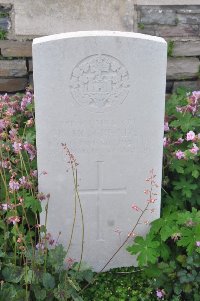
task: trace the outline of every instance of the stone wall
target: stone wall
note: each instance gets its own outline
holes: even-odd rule
[[[200,14],[200,5],[192,6],[174,6],[137,6],[137,31],[141,33],[160,36],[164,37],[168,43],[168,58],[167,81],[167,93],[177,89],[177,87],[182,86],[190,87],[192,89],[200,89]]]
[[[67,31],[84,30],[110,30],[133,31],[153,35],[162,36],[167,40],[168,44],[167,93],[170,93],[180,86],[184,86],[194,89],[200,89],[200,5],[199,0],[173,0],[174,6],[171,0],[153,0],[151,1],[139,0],[60,0],[59,2],[52,0],[0,0],[0,93],[8,92],[13,93],[19,91],[24,91],[27,85],[33,85],[32,55],[31,46],[33,37]]]

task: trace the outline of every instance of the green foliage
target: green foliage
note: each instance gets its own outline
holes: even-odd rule
[[[174,41],[170,40],[167,42],[167,55],[170,57],[174,56],[173,55],[174,45]]]
[[[199,184],[200,176],[199,152],[200,146],[200,91],[186,94],[186,90],[178,89],[177,94],[175,94],[168,100],[166,105],[165,126],[163,172],[162,217],[151,223],[151,228],[146,238],[136,237],[133,245],[127,248],[130,253],[137,256],[139,266],[145,267],[144,274],[151,279],[156,279],[151,285],[161,293],[164,300],[174,300],[185,301],[189,300],[200,301],[200,213],[199,209],[200,201],[200,188]]]
[[[147,235],[145,240],[144,238],[139,236],[135,238],[133,246],[127,248],[127,249],[131,254],[135,254],[139,253],[138,259],[138,263],[142,266],[142,265],[146,265],[148,263],[154,263],[157,261],[159,242],[157,241],[153,241],[150,235]]]
[[[165,118],[168,129],[165,134],[165,138],[166,144],[164,148],[163,167],[163,188],[168,193],[163,193],[162,198],[162,203],[163,207],[173,205],[177,210],[186,208],[190,211],[192,207],[200,205],[200,186],[197,184],[200,179],[200,151],[199,153],[200,143],[200,120],[199,116],[200,110],[200,96],[197,91],[196,94],[186,94],[185,90],[178,89],[177,94],[175,94],[166,102],[166,114]],[[193,132],[194,138],[192,139],[186,139],[189,132]],[[182,152],[182,157],[178,157],[178,152]]]
[[[196,284],[200,282],[200,247],[196,245],[200,240],[200,211],[193,208],[191,212],[187,211],[169,212],[165,212],[162,218],[156,220],[151,223],[151,228],[149,233],[145,239],[141,237],[137,237],[133,245],[127,248],[131,254],[139,254],[138,259],[139,266],[147,266],[144,271],[149,278],[153,277],[157,280],[154,284],[154,288],[164,288],[168,298],[167,300],[171,300],[172,296],[178,295],[179,297],[184,298],[179,300],[192,300],[193,293],[197,295],[200,293],[200,286]],[[143,242],[141,244],[137,244],[138,240]],[[152,249],[152,245],[157,247],[153,248]],[[144,248],[146,249],[144,253]]]
[[[7,31],[3,30],[5,29],[0,28],[0,40],[5,40],[7,35]]]
[[[38,194],[37,187],[36,155],[35,142],[34,111],[33,96],[32,92],[29,88],[24,96],[19,94],[10,97],[9,95],[0,96],[0,218],[0,277],[1,281],[0,296],[0,301],[10,300],[11,301],[28,301],[83,300],[79,295],[80,289],[79,282],[91,282],[93,274],[89,267],[80,263],[71,266],[72,262],[70,260],[70,266],[65,260],[67,254],[63,246],[57,243],[47,231],[46,225],[39,225],[39,215],[42,211],[41,201],[46,202],[45,213],[48,214],[48,208],[49,196],[42,193]]]
[[[130,267],[132,268],[122,268],[114,269],[110,271],[102,273],[97,275],[96,281],[83,292],[83,297],[84,301],[130,301],[152,301],[157,300],[155,296],[155,292],[150,281],[148,279],[140,270],[141,269]]]
[[[144,30],[145,27],[143,23],[138,23],[138,28],[142,30]]]

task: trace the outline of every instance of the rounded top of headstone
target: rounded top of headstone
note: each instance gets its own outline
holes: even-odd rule
[[[74,38],[89,37],[120,37],[137,39],[144,40],[148,40],[153,42],[157,42],[167,44],[165,40],[164,39],[160,37],[154,36],[138,33],[131,32],[111,31],[79,31],[75,32],[71,32],[56,34],[33,39],[33,45],[57,40]]]

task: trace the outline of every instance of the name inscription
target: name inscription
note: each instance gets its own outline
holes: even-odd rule
[[[138,130],[135,126],[134,120],[125,120],[117,121],[111,120],[99,119],[97,120],[70,120],[64,123],[62,130],[60,127],[59,133],[56,134],[57,137],[62,137],[62,142],[66,142],[70,149],[76,153],[100,153],[98,152],[107,153],[118,153],[122,152],[129,153],[136,151],[137,148],[142,145],[144,151],[148,151],[151,147],[150,141],[144,137],[143,138],[138,134]],[[63,133],[66,135],[63,137]]]

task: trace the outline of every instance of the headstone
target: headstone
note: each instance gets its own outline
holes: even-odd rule
[[[33,63],[36,110],[36,122],[39,178],[39,190],[45,194],[50,193],[50,198],[47,225],[49,230],[55,237],[61,232],[59,241],[68,247],[74,216],[76,210],[76,220],[71,247],[68,256],[80,260],[82,230],[80,209],[77,197],[75,210],[74,184],[71,170],[61,143],[65,143],[78,162],[78,189],[83,210],[85,230],[83,260],[90,264],[98,272],[129,234],[140,213],[131,208],[133,203],[144,209],[147,202],[147,196],[143,193],[148,183],[144,180],[148,177],[149,171],[153,168],[157,176],[157,182],[161,184],[163,127],[166,72],[166,42],[161,38],[126,32],[93,31],[61,34],[35,39],[33,43]],[[132,256],[123,247],[106,268],[132,265],[134,261]],[[160,195],[154,205],[155,213],[147,212],[145,216],[137,230],[137,234],[144,235],[149,229],[144,220],[151,220],[159,217],[160,209]],[[42,175],[43,170],[47,171],[47,175]]]

